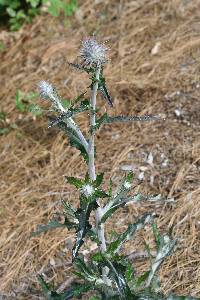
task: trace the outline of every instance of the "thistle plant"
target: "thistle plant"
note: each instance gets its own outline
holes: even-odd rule
[[[171,254],[178,240],[172,238],[170,234],[160,235],[155,222],[156,214],[152,211],[139,217],[133,224],[129,224],[124,232],[117,234],[110,241],[105,232],[106,221],[111,218],[116,211],[130,203],[149,201],[165,201],[159,196],[147,196],[137,192],[132,194],[133,172],[125,173],[117,188],[113,192],[113,184],[111,179],[106,192],[102,187],[104,173],[96,174],[95,165],[95,133],[102,125],[115,122],[148,121],[156,121],[160,117],[151,115],[137,116],[110,116],[106,113],[100,116],[100,110],[97,104],[97,95],[99,91],[109,106],[113,107],[113,102],[107,88],[103,71],[105,65],[108,61],[107,46],[98,42],[95,37],[83,40],[77,62],[69,64],[84,72],[90,77],[91,83],[89,87],[90,95],[89,100],[85,98],[86,91],[71,100],[69,108],[64,108],[62,100],[54,86],[44,80],[39,83],[40,96],[51,103],[55,115],[50,117],[49,127],[56,126],[66,134],[71,145],[79,150],[87,166],[86,174],[84,179],[66,176],[66,182],[74,186],[79,191],[80,199],[80,205],[76,208],[62,198],[64,222],[52,220],[46,225],[40,225],[32,235],[34,236],[48,230],[60,227],[75,231],[76,238],[72,251],[72,261],[76,277],[71,286],[59,293],[47,283],[42,275],[38,277],[46,299],[57,300],[63,300],[80,298],[83,294],[90,295],[88,299],[92,300],[105,299],[153,299],[161,300],[168,299],[195,299],[195,298],[170,295],[163,295],[160,291],[159,281],[156,274],[164,259]],[[145,226],[152,226],[156,249],[153,255],[149,245],[145,245],[147,255],[150,259],[151,265],[149,269],[138,275],[128,256],[122,254],[123,244],[134,238],[135,234]],[[77,114],[89,111],[89,126],[86,138],[75,120]],[[86,260],[80,250],[89,239],[98,246],[95,253],[90,253]],[[91,216],[96,220],[93,222]]]

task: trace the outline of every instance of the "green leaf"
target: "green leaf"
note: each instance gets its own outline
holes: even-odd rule
[[[13,8],[9,7],[6,9],[6,10],[9,16],[11,17],[15,17],[16,16],[16,12]]]
[[[86,162],[88,162],[88,160],[89,160],[87,151],[84,146],[80,140],[77,136],[75,132],[74,132],[68,128],[68,132],[67,134],[69,139],[70,145],[74,147],[80,151],[80,155],[83,157]]]
[[[8,134],[10,132],[10,128],[0,128],[0,135]]]
[[[107,210],[103,215],[101,218],[101,223],[105,223],[108,218],[111,217],[112,217],[113,213],[119,208],[124,206],[123,205],[126,203],[121,204],[123,203],[119,203],[112,205],[112,207]]]
[[[134,116],[116,116],[112,117],[107,115],[109,114],[105,113],[98,119],[97,118],[96,124],[93,129],[94,130],[95,130],[99,129],[101,125],[106,124],[114,123],[116,122],[120,122],[143,121],[147,121],[160,120],[160,117],[158,116],[152,115]]]
[[[91,228],[89,230],[88,228],[88,232],[87,230],[86,236],[88,236],[92,241],[97,243],[97,245],[100,245],[101,243],[98,238],[96,230],[97,229]]]
[[[148,258],[149,256],[151,263],[152,261],[153,256],[152,256],[150,248],[148,244],[144,241],[144,245],[148,255]]]
[[[167,235],[160,236],[160,245],[156,256],[152,264],[151,268],[147,281],[147,287],[149,287],[152,283],[152,281],[154,277],[156,272],[157,272],[165,258],[170,255],[177,241],[178,240],[173,240]]]
[[[62,6],[62,2],[59,0],[53,0],[55,1],[50,1],[50,6],[48,7],[48,11],[52,16],[57,17],[59,16],[61,7]]]
[[[66,109],[70,108],[71,105],[71,101],[67,99],[63,99],[61,102],[63,107]]]
[[[102,184],[104,173],[101,173],[97,175],[96,178],[96,179],[93,184],[95,187],[98,187]]]
[[[150,195],[149,197],[147,194],[147,196],[140,193],[127,197],[123,197],[125,198],[123,199],[126,204],[133,202],[146,201],[153,202],[160,201],[164,201],[164,199],[162,199],[160,195],[154,196]]]
[[[140,287],[141,285],[145,283],[149,275],[150,271],[147,271],[145,272],[136,279],[136,284],[135,282],[136,286],[136,287]]]
[[[32,7],[36,8],[39,4],[40,2],[40,0],[26,0],[28,4],[29,3],[30,3]]]
[[[25,100],[29,101],[34,99],[38,97],[40,95],[38,93],[34,92],[31,92],[27,93],[24,97]]]
[[[0,111],[0,121],[5,121],[6,119],[6,115],[7,115],[4,111]]]
[[[109,185],[109,192],[108,192],[110,199],[112,197],[112,193],[113,183],[111,179],[110,178]]]
[[[113,106],[112,99],[110,95],[106,86],[106,81],[104,76],[103,75],[103,67],[102,67],[99,79],[98,89],[99,89],[104,98],[108,103],[112,108]]]
[[[66,133],[69,139],[70,145],[76,148],[80,151],[81,156],[83,157],[86,162],[88,162],[88,155],[87,151],[82,143],[74,130],[69,127],[68,127],[66,123],[62,121],[57,124],[58,127]]]
[[[42,275],[39,275],[38,278],[40,285],[44,294],[48,300],[50,299],[51,300],[51,293],[50,286],[47,284]]]
[[[20,90],[17,90],[15,99],[15,103],[16,107],[19,111],[23,113],[25,110],[25,106],[22,102],[21,95],[22,97],[21,92]]]
[[[51,120],[48,126],[48,128],[50,128],[56,125],[58,126],[64,122],[65,123],[67,119],[72,117],[82,112],[87,111],[90,109],[89,102],[88,100],[83,100],[78,108],[69,108],[67,112],[62,112],[58,117],[54,118],[50,118]]]
[[[106,198],[110,196],[105,192],[99,189],[95,189],[94,196],[92,197],[99,198]]]
[[[99,252],[95,253],[93,256],[92,254],[91,260],[94,262],[102,262],[104,259],[104,257],[101,252]]]
[[[161,243],[161,236],[158,230],[156,223],[153,223],[152,226],[152,228],[156,244],[157,250],[159,250]]]
[[[93,290],[93,286],[89,284],[85,284],[81,283],[81,284],[79,283],[75,283],[77,284],[72,285],[73,292],[73,296],[75,297],[79,297],[77,298],[81,297],[82,294],[89,291],[89,290]],[[68,299],[63,299],[66,300]]]
[[[77,178],[73,177],[65,176],[66,181],[67,179],[67,183],[68,183],[75,186],[75,187],[79,189],[80,188],[84,185],[84,182],[81,180]]]
[[[72,15],[76,10],[78,5],[77,4],[77,0],[70,0],[69,2],[65,4],[66,3],[63,3],[62,8],[66,17],[67,15],[68,17]]]
[[[33,116],[38,116],[42,115],[43,110],[41,108],[39,105],[32,104],[28,106],[28,111],[31,112]]]
[[[90,177],[88,172],[86,172],[85,179],[85,184],[90,183]]]
[[[96,124],[92,129],[91,127],[91,132],[95,131],[100,128],[100,126],[106,123],[108,117],[107,113],[104,113],[101,117],[96,120]]]
[[[80,100],[84,98],[84,97],[87,92],[86,90],[85,92],[84,92],[79,95],[73,100],[71,102],[71,106],[69,107],[73,108]]]
[[[114,263],[108,259],[107,259],[105,255],[104,257],[106,264],[106,265],[109,269],[112,277],[114,278],[117,285],[119,296],[123,298],[121,299],[136,299],[132,293],[127,283],[126,278],[125,278],[123,273],[121,272],[119,267],[121,267],[120,264]]]
[[[6,45],[2,42],[0,40],[0,52],[2,52],[6,49]]]
[[[47,300],[64,300],[69,299],[71,298],[66,298],[66,295],[64,294],[60,294],[60,295],[56,292],[51,290],[51,288],[49,284],[45,281],[42,275],[39,275],[38,279],[43,292]]]
[[[129,182],[131,184],[133,180],[134,174],[132,171],[128,173],[125,179],[125,181]]]
[[[75,209],[67,202],[63,200],[62,199],[62,203],[64,207],[64,211],[65,213],[73,218],[75,218],[76,210],[77,209]]]
[[[73,260],[77,257],[79,249],[80,249],[84,242],[84,239],[87,234],[91,229],[92,226],[90,225],[89,220],[91,212],[97,208],[98,206],[96,202],[97,201],[89,202],[89,203],[83,200],[85,199],[82,197],[80,202],[81,204],[80,208],[76,210],[76,218],[77,218],[79,222],[77,231],[76,236],[76,241],[72,251],[72,260],[75,261]]]
[[[97,278],[96,276],[91,269],[91,268],[88,267],[84,261],[84,258],[81,258],[80,256],[76,258],[75,261],[76,268],[77,268],[81,275],[84,279],[90,282],[95,282]]]
[[[128,202],[124,199],[127,194],[129,190],[129,185],[130,187],[133,179],[133,172],[130,172],[126,175],[125,175],[123,179],[118,188],[116,196],[115,196],[109,200],[109,201],[104,208],[104,213],[101,219],[101,223],[104,223],[108,218],[112,216],[115,211],[119,208],[124,206]],[[127,187],[128,185],[128,189]]]
[[[134,269],[131,263],[129,262],[128,261],[126,272],[125,270],[125,275],[127,282],[132,281],[134,278]]]
[[[47,231],[52,230],[58,228],[65,227],[65,224],[63,224],[59,222],[56,220],[52,220],[46,225],[39,225],[38,224],[37,229],[36,231],[31,233],[31,237],[34,237],[42,233],[46,233]]]
[[[64,207],[64,212],[63,212],[65,217],[65,221],[64,223],[69,230],[73,228],[77,229],[78,219],[77,221],[76,214],[76,210],[67,202],[62,200],[62,203]]]

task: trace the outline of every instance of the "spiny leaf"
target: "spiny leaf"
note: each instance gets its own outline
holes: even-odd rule
[[[55,118],[50,118],[52,119],[47,127],[50,128],[56,125],[59,125],[59,123],[65,122],[67,119],[72,117],[82,112],[87,111],[90,109],[90,105],[89,101],[85,99],[85,100],[81,102],[80,106],[76,108],[69,108],[68,111],[64,112],[62,112],[59,116]]]
[[[110,196],[105,192],[99,189],[96,189],[94,195],[96,198],[105,198]]]
[[[147,271],[145,272],[136,279],[136,287],[140,287],[143,283],[144,284],[149,275],[150,271]]]
[[[94,186],[97,187],[98,187],[102,184],[104,173],[101,173],[96,176],[96,180],[94,182]]]
[[[92,240],[92,241],[97,243],[97,245],[100,245],[101,243],[98,238],[98,236],[96,230],[97,229],[92,228],[90,230],[89,228],[86,235]]]
[[[134,116],[108,116],[107,112],[106,114],[105,112],[98,120],[97,118],[96,124],[93,129],[94,130],[95,130],[99,129],[101,125],[106,124],[108,124],[116,122],[120,122],[143,121],[147,121],[160,120],[160,117],[158,116],[152,115]]]
[[[64,207],[64,210],[67,214],[68,215],[72,217],[73,218],[75,218],[76,209],[75,209],[67,202],[63,200],[61,200],[62,203]]]
[[[129,172],[126,176],[125,181],[129,181],[127,182],[132,183],[134,175],[134,173],[133,172]]]
[[[113,107],[112,99],[110,95],[106,86],[106,81],[104,76],[103,75],[103,69],[102,67],[99,79],[99,83],[98,88],[102,94],[105,100],[107,100],[108,104],[112,107]]]
[[[65,179],[68,181],[66,182],[73,185],[77,188],[81,188],[83,186],[84,182],[81,180],[77,178],[73,177],[65,176]]]
[[[132,281],[134,278],[134,269],[131,263],[129,261],[127,264],[126,272],[125,270],[125,275],[127,282]]]
[[[156,223],[153,223],[152,226],[154,236],[157,248],[157,250],[159,250],[161,243],[161,236],[158,230]]]
[[[58,293],[52,290],[51,289],[50,285],[45,281],[42,275],[39,275],[38,279],[43,292],[47,300],[65,300],[73,298],[68,296],[70,296],[68,292],[62,293],[63,294],[58,294]],[[72,295],[73,297],[73,294]]]
[[[160,118],[159,116],[149,115],[145,115],[143,116],[119,116],[109,117],[109,115],[106,119],[105,123],[121,122],[138,121],[144,121],[159,120]]]
[[[72,298],[81,296],[83,293],[93,289],[93,286],[92,286],[88,284],[72,283],[71,287],[64,292],[60,294],[53,290],[52,289],[48,283],[46,283],[42,275],[39,275],[38,279],[43,292],[47,300],[67,300],[72,299]]]
[[[85,95],[87,91],[86,91],[82,93],[73,100],[72,99],[70,108],[73,108],[80,100],[84,98],[84,94]]]
[[[122,207],[127,203],[125,202],[122,202],[115,204],[111,206],[112,207],[108,209],[103,215],[101,219],[101,223],[105,223],[106,220],[113,215],[113,214],[118,208]]]
[[[68,62],[69,65],[76,69],[82,71],[84,71],[88,74],[96,72],[95,71],[95,69],[91,67],[90,68],[86,67],[83,65],[78,63],[74,63]]]
[[[85,265],[87,264],[85,263],[83,258],[79,257],[77,257],[75,261],[76,268],[77,268],[81,275],[84,279],[90,282],[95,282],[97,280],[97,276],[96,275],[89,266]]]
[[[86,172],[85,178],[84,182],[85,180],[85,183],[90,183],[90,177],[88,172]]]
[[[149,287],[150,286],[156,272],[160,267],[165,258],[170,255],[177,241],[178,240],[172,240],[169,236],[165,235],[164,236],[160,236],[160,244],[157,255],[156,256],[152,264],[150,272],[147,281],[147,285],[145,286]]]
[[[70,144],[73,148],[74,147],[80,151],[80,153],[86,162],[88,162],[88,155],[87,151],[82,143],[74,130],[67,126],[68,125],[64,122],[60,122],[58,125],[58,127],[66,133],[69,139]]]
[[[72,284],[73,293],[73,297],[79,297],[77,298],[81,297],[82,294],[89,291],[89,290],[93,290],[93,285],[90,284],[76,283],[76,286],[75,283],[73,286]],[[67,300],[66,298],[65,300]]]
[[[64,223],[69,230],[73,228],[76,228],[77,230],[77,225],[78,221],[76,217],[76,210],[67,202],[62,200],[62,203],[64,207],[64,211],[63,213],[65,217],[65,221]]]
[[[109,268],[110,272],[115,279],[115,283],[116,282],[119,294],[122,298],[123,299],[134,299],[134,295],[132,294],[130,289],[123,274],[116,268],[116,265],[104,256],[104,258],[106,262],[106,266]],[[131,297],[133,298],[130,298]]]
[[[90,203],[83,201],[81,202],[81,206],[76,212],[76,218],[77,218],[79,222],[77,231],[76,240],[75,244],[72,251],[72,260],[73,260],[77,257],[79,249],[83,245],[84,241],[85,240],[83,240],[87,233],[91,228],[91,226],[89,222],[89,218],[92,210],[95,210],[98,206],[96,202],[97,201],[90,202]]]
[[[133,172],[130,172],[126,175],[125,175],[122,181],[119,186],[118,190],[116,194],[112,199],[111,197],[109,201],[106,205],[103,210],[104,211],[103,215],[101,219],[101,223],[104,223],[107,219],[109,217],[119,208],[124,206],[127,202],[128,201],[124,201],[124,199],[128,192],[132,182],[133,178]]]
[[[112,192],[113,184],[111,179],[110,178],[109,185],[109,190],[108,195],[109,193],[109,197],[112,197]]]

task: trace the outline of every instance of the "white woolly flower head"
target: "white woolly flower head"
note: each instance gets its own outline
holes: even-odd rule
[[[48,100],[50,100],[56,108],[63,112],[65,111],[65,110],[62,105],[59,97],[55,87],[46,81],[42,80],[43,81],[40,81],[38,85],[39,91],[41,98]]]
[[[98,43],[96,39],[94,38],[87,38],[82,41],[82,46],[80,50],[80,56],[82,57],[84,64],[89,66],[93,65],[94,66],[98,66],[106,63],[107,62],[107,58],[106,53],[108,50],[108,48],[103,44]]]
[[[41,98],[47,99],[51,99],[56,97],[57,93],[55,89],[51,84],[46,81],[43,80],[39,82],[38,86]]]
[[[83,194],[87,197],[89,197],[93,195],[94,191],[95,191],[93,186],[89,184],[85,184],[85,186],[84,184],[81,190]]]

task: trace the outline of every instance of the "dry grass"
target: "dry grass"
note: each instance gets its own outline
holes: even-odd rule
[[[129,114],[161,113],[166,116],[166,121],[147,123],[105,126],[101,130],[97,137],[97,170],[106,172],[106,179],[111,176],[116,183],[127,165],[132,167],[137,177],[145,167],[145,177],[140,189],[148,194],[158,193],[175,198],[177,202],[174,207],[167,205],[156,207],[131,207],[121,211],[121,219],[115,215],[113,221],[117,228],[132,220],[143,211],[154,208],[159,214],[158,224],[163,232],[173,225],[173,234],[181,239],[178,248],[163,266],[160,273],[164,292],[172,290],[179,294],[190,294],[200,297],[200,267],[199,262],[200,240],[199,234],[200,202],[199,174],[200,170],[200,109],[199,100],[200,9],[199,0],[189,1],[185,0],[95,1],[88,0],[81,3],[75,17],[71,18],[69,26],[65,27],[63,18],[55,19],[50,16],[41,16],[36,18],[33,25],[26,26],[17,34],[1,32],[0,38],[7,46],[6,51],[2,53],[0,69],[1,75],[1,108],[8,113],[7,123],[15,122],[18,126],[18,130],[14,130],[7,135],[1,136],[0,153],[1,185],[0,189],[1,205],[1,232],[0,243],[1,259],[0,268],[2,276],[1,283],[1,292],[5,299],[40,299],[36,274],[42,270],[56,283],[70,277],[70,251],[74,233],[58,230],[36,238],[29,239],[30,232],[39,224],[47,222],[51,216],[59,211],[61,196],[76,204],[72,189],[64,183],[63,174],[83,176],[85,171],[84,163],[80,160],[78,152],[70,148],[64,136],[55,129],[48,130],[45,118],[35,120],[28,114],[20,115],[15,107],[14,99],[17,88],[25,92],[34,91],[39,80],[47,79],[58,87],[62,95],[73,96],[88,84],[84,76],[69,69],[66,61],[75,59],[75,52],[83,36],[97,32],[102,39],[109,40],[112,63],[106,67],[107,78],[114,100],[113,111],[100,99],[102,110],[114,114]],[[125,250],[130,253],[142,244],[145,233],[137,239],[136,246],[131,242]],[[86,131],[87,117],[82,115],[79,119],[82,128]],[[146,158],[151,151],[154,159],[152,165],[148,164]],[[182,114],[177,117],[176,108]],[[114,223],[108,222],[110,228]]]

